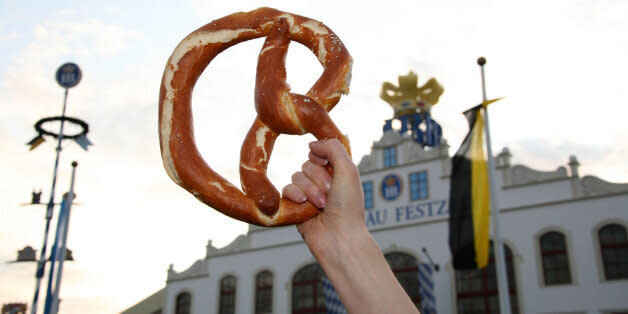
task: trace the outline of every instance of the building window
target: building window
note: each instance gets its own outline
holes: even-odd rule
[[[541,258],[545,285],[569,284],[571,281],[569,262],[566,245],[565,238],[563,234],[559,232],[548,232],[540,237]]]
[[[409,174],[410,188],[410,195],[412,201],[426,199],[428,198],[428,196],[427,173],[425,171],[414,173]]]
[[[255,311],[256,314],[261,314],[272,313],[272,298],[273,278],[273,274],[269,271],[262,271],[256,275]]]
[[[387,261],[396,277],[417,308],[417,309],[421,310],[420,303],[421,301],[419,289],[417,260],[413,256],[403,253],[394,252],[384,255]]]
[[[384,166],[385,168],[392,167],[397,165],[397,148],[395,147],[388,147],[384,149]]]
[[[491,241],[490,245],[489,262],[487,267],[481,269],[467,270],[456,270],[456,291],[458,314],[465,314],[469,313],[478,314],[500,313],[499,306],[495,263],[494,261],[493,244]],[[516,289],[512,255],[511,251],[508,246],[504,245],[506,259],[511,310],[514,314],[519,313],[517,304]]]
[[[292,281],[292,313],[319,313],[324,314],[326,313],[326,309],[322,285],[322,278],[324,273],[319,264],[311,264],[302,268],[296,272]]]
[[[235,313],[235,304],[236,284],[236,280],[235,276],[229,275],[220,280],[220,289],[219,312],[221,314],[231,314]]]
[[[364,203],[365,209],[372,209],[373,207],[373,184],[372,180],[367,182],[362,182],[362,187],[364,195]]]
[[[628,278],[628,244],[626,228],[620,225],[614,224],[603,226],[599,231],[599,238],[605,277],[607,280],[618,279],[624,279]]]
[[[191,297],[190,293],[184,292],[180,294],[179,294],[176,299],[176,304],[175,313],[178,314],[190,314],[191,312]]]

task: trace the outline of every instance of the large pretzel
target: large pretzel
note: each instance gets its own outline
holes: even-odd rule
[[[161,153],[165,168],[170,178],[206,204],[233,218],[256,225],[275,226],[301,223],[321,212],[309,202],[298,204],[281,197],[267,177],[266,171],[274,143],[279,134],[300,134],[311,133],[319,140],[337,137],[350,153],[349,142],[326,113],[336,105],[342,94],[348,93],[351,74],[352,59],[340,39],[328,28],[318,21],[268,8],[260,8],[251,12],[237,13],[216,20],[191,33],[176,47],[167,64],[162,79],[159,101],[159,126]],[[244,141],[241,151],[240,176],[244,193],[210,168],[200,155],[194,141],[192,121],[191,98],[193,88],[200,75],[214,57],[224,50],[238,43],[263,36],[267,37],[258,58],[255,92],[255,107],[258,114]],[[290,93],[290,88],[286,82],[285,59],[290,40],[296,41],[310,48],[324,67],[323,73],[306,95]]]

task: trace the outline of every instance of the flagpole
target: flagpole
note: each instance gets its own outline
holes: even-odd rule
[[[502,237],[500,227],[500,215],[499,211],[500,207],[498,202],[495,169],[492,151],[489,122],[488,111],[486,106],[484,106],[484,112],[487,148],[487,159],[490,185],[491,211],[493,218],[493,222],[495,237],[493,241],[495,254],[495,259],[499,298],[500,302],[500,313],[511,314],[508,279],[506,269],[506,261],[502,241]],[[480,57],[477,62],[481,69],[482,89],[483,103],[487,102],[484,66],[487,60],[483,57]]]

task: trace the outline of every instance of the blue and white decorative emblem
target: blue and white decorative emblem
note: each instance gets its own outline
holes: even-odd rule
[[[384,177],[381,183],[381,194],[384,199],[390,201],[397,199],[401,193],[402,189],[402,183],[401,178],[394,174],[391,174]]]
[[[66,63],[59,67],[55,75],[56,81],[57,79],[58,84],[67,89],[76,86],[81,80],[82,76],[80,68],[76,64],[69,62],[71,63]]]

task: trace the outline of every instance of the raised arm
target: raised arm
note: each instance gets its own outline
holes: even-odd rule
[[[297,226],[298,230],[314,256],[319,262],[330,279],[347,310],[351,313],[418,313],[418,311],[392,272],[381,251],[367,229],[364,218],[363,194],[358,170],[339,141],[335,139],[310,143],[309,160],[303,164],[302,171],[294,174],[291,183],[283,189],[284,196],[296,202],[303,202],[307,199],[323,210],[321,214]],[[332,176],[324,168],[328,163],[334,171]]]

